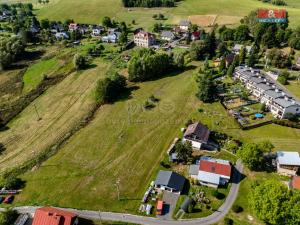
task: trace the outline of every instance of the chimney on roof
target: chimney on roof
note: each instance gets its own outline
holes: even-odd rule
[[[275,91],[277,93],[280,91],[276,88]],[[274,86],[274,85],[273,84],[273,86]]]
[[[280,93],[283,95],[281,96],[285,96],[285,93],[284,92]]]
[[[257,71],[256,74],[256,75],[260,75]]]
[[[285,96],[284,98],[287,102],[289,100],[288,96]]]
[[[270,83],[269,82],[266,83],[269,87]]]
[[[295,104],[297,102],[293,99],[291,100],[292,104]]]
[[[272,88],[276,88],[278,90],[274,84],[273,83]]]
[[[264,82],[267,82],[267,79],[264,78]]]

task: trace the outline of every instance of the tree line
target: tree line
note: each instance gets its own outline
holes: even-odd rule
[[[156,7],[174,7],[175,5],[176,0],[122,0],[123,6],[126,7],[145,7],[149,8]]]

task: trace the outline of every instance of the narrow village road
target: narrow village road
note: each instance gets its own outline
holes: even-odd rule
[[[233,175],[232,183],[230,191],[223,205],[219,209],[209,216],[202,218],[186,220],[165,220],[157,218],[151,217],[147,217],[121,213],[105,212],[85,210],[67,209],[63,209],[66,210],[71,211],[77,214],[81,217],[94,220],[101,220],[120,221],[140,224],[151,225],[197,225],[208,225],[216,223],[226,216],[233,204],[238,195],[239,187],[243,170],[243,166],[242,162],[238,159]],[[28,213],[33,214],[37,207],[29,206],[24,206],[22,207],[17,207],[15,208],[18,212],[23,213]]]

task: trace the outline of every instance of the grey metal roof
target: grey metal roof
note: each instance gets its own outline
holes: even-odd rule
[[[287,108],[294,105],[296,106],[297,105],[295,101],[294,103],[293,101],[289,99],[290,100],[287,100],[283,97],[279,98],[278,98],[273,101],[284,108]]]
[[[189,26],[190,25],[190,21],[186,20],[181,20],[179,24],[181,26]]]
[[[274,99],[282,97],[282,92],[280,89],[277,93],[275,90],[267,90],[264,94],[273,98]]]
[[[155,181],[155,185],[161,185],[166,186],[170,188],[174,189],[178,191],[182,191],[183,188],[186,180],[185,178],[177,173],[170,171],[164,171],[160,170]]]
[[[190,165],[189,168],[189,175],[198,175],[199,169],[199,165],[193,164],[194,165]]]
[[[265,91],[273,89],[272,86],[262,83],[258,83],[260,84],[257,84],[257,87]]]
[[[203,171],[199,171],[198,178],[199,181],[205,182],[217,185],[219,185],[220,181],[220,177],[222,177],[218,174],[217,174]]]
[[[264,79],[262,78],[258,78],[260,77],[252,76],[254,77],[250,77],[249,80],[255,83],[260,84],[258,83],[263,83],[264,81]]]
[[[277,159],[280,165],[285,165],[300,166],[300,160],[299,153],[297,152],[290,152],[282,151],[278,151],[277,154]]]
[[[164,31],[161,33],[161,37],[165,37],[173,39],[171,38],[175,38],[175,35],[170,31]]]

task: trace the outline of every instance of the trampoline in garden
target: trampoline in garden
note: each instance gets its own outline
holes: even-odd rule
[[[263,118],[264,116],[264,115],[260,113],[256,113],[255,116],[257,118]]]

